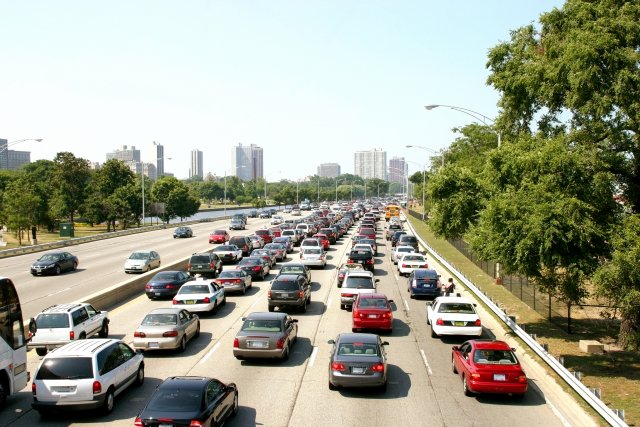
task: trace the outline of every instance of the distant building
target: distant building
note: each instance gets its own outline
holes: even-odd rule
[[[374,150],[362,151],[356,151],[354,155],[354,174],[362,178],[367,179],[377,178],[383,180],[387,180],[387,153],[381,149],[372,149]]]
[[[389,161],[388,181],[398,183],[403,185],[405,181],[408,174],[408,165],[404,157],[392,157]]]
[[[0,169],[7,170],[16,170],[23,166],[23,165],[31,163],[30,158],[30,152],[26,151],[8,150],[9,144],[7,139],[0,139]]]
[[[135,146],[128,147],[127,145],[123,145],[117,149],[113,152],[105,154],[107,161],[113,159],[121,160],[127,164],[136,163],[140,163],[141,159],[140,150],[136,150]]]
[[[317,168],[317,174],[319,177],[330,178],[335,178],[340,176],[341,172],[340,165],[336,163],[322,163]]]
[[[164,154],[164,146],[154,141],[149,144],[142,157],[145,164],[150,164],[154,166],[154,168],[149,168],[145,167],[145,169],[150,169],[145,174],[153,181],[165,175]]]
[[[199,150],[195,149],[191,151],[191,157],[189,173],[189,178],[196,177],[203,179],[204,175],[203,168],[203,152]]]
[[[239,145],[232,148],[232,168],[231,175],[233,175],[244,181],[254,180],[258,178],[264,178],[264,173],[263,166],[264,162],[263,155],[263,149],[253,144],[249,146],[244,146],[241,144],[237,144]]]
[[[143,174],[153,181],[164,175],[164,150],[163,146],[153,142],[142,161],[141,151],[132,146],[123,145],[114,151],[106,155],[107,161],[113,159],[119,160],[126,164],[135,174]],[[162,173],[158,170],[162,167]]]

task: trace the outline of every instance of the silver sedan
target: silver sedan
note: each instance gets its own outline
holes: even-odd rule
[[[199,336],[200,332],[200,324],[198,316],[189,312],[183,308],[162,308],[154,309],[146,315],[141,324],[134,332],[133,347],[142,351],[168,349],[179,349],[179,351],[184,351],[188,341]]]
[[[293,319],[285,313],[262,312],[264,313],[252,313],[243,320],[243,324],[234,341],[233,353],[236,358],[241,360],[245,358],[279,358],[285,360],[289,357],[291,345],[296,341],[298,332],[297,319]]]

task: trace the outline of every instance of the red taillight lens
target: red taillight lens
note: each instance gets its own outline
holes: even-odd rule
[[[283,349],[284,345],[284,340],[282,339],[278,339],[276,347],[278,349]]]
[[[474,326],[481,326],[481,321],[482,320],[478,319],[474,322]]]
[[[172,303],[174,305],[178,304],[178,302],[175,298],[174,300],[173,298]]]
[[[202,303],[203,303],[207,304],[211,302],[210,298],[208,297],[204,297],[202,301]]]
[[[137,331],[134,332],[134,337],[141,338],[145,338],[146,336],[147,335],[143,332]]]
[[[167,289],[175,289],[176,287],[176,286],[172,284],[168,284],[164,287]]]
[[[176,337],[178,336],[178,332],[176,331],[166,331],[168,332],[164,332],[162,336],[165,337]]]
[[[101,383],[98,381],[94,381],[92,385],[93,394],[100,394],[102,391]]]
[[[470,375],[473,380],[480,380],[481,376],[479,373],[471,373]]]
[[[134,426],[139,427],[143,427],[144,425],[142,421],[139,417],[137,417],[134,422]]]
[[[443,326],[444,326],[444,322],[442,318],[438,318],[436,322],[436,325]]]
[[[336,362],[333,362],[331,365],[331,369],[334,371],[339,371],[341,372],[346,370],[346,366],[344,364]]]
[[[380,363],[379,363],[371,366],[372,373],[373,372],[384,372],[384,364]]]
[[[347,298],[351,298],[355,297],[355,294],[346,293],[342,293],[344,294],[341,294],[341,296]]]
[[[32,392],[32,394],[35,395],[36,393],[36,385],[33,381],[32,384],[32,388],[31,386]]]
[[[75,335],[74,331],[70,331],[69,334],[69,338],[70,340],[74,340],[75,339]]]
[[[354,263],[355,262],[351,259],[347,259],[349,260],[346,262],[350,263]]]
[[[199,420],[191,420],[189,427],[204,427],[205,425],[205,423],[203,421]]]
[[[190,270],[191,269],[191,265],[189,261],[187,265],[187,270]]]
[[[428,263],[427,265],[426,263],[422,265],[421,268],[428,268]]]
[[[409,268],[410,266],[406,264],[404,264],[403,263],[402,268]]]
[[[304,293],[303,291],[299,291],[298,296],[298,298],[304,298]]]
[[[210,262],[209,265],[210,269],[211,269],[215,268],[215,264],[214,262]]]
[[[272,297],[272,292],[270,289],[268,292],[268,298],[271,299]]]
[[[145,290],[151,289],[151,286],[148,284],[145,285]]]
[[[239,342],[238,338],[234,338],[233,347],[235,348],[239,348]]]
[[[258,271],[262,268],[260,266],[256,266],[254,267],[253,268],[254,271]]]
[[[235,279],[231,282],[237,283],[241,283],[242,280],[240,279]]]
[[[368,265],[369,264],[374,264],[374,260],[372,259],[370,259],[366,261]]]
[[[517,382],[522,383],[526,383],[527,381],[527,377],[525,375],[521,375],[516,378]]]

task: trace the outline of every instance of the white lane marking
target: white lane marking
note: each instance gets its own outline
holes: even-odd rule
[[[433,375],[433,373],[428,362],[425,352],[424,353],[423,349],[420,349],[420,352],[424,363],[428,371],[429,375]]]
[[[213,353],[218,349],[221,344],[219,340],[206,355],[201,359],[200,364],[204,364]]]
[[[47,297],[53,296],[60,293],[65,292],[71,289],[71,287],[66,287],[68,288],[61,289],[55,292],[47,294]]]
[[[558,417],[563,426],[568,427],[572,427],[572,425],[561,413],[550,401],[545,402],[550,408],[554,414]]]
[[[399,279],[398,275],[397,275],[394,273],[395,280],[398,281]]]
[[[261,299],[259,298],[255,300],[254,303],[253,302],[249,308],[249,310],[253,308],[254,306],[260,302],[261,302]]]
[[[326,311],[328,311],[332,304],[333,298],[329,298],[326,305]]]
[[[408,302],[404,299],[403,298],[403,302],[407,311],[410,311],[410,308]]]
[[[317,356],[318,348],[319,347],[313,347],[308,366],[311,367],[313,367]]]

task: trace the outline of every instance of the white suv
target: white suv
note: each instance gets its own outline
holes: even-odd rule
[[[114,398],[132,384],[139,386],[144,382],[144,356],[118,339],[95,339],[89,340],[75,341],[53,350],[43,358],[36,372],[32,384],[33,406],[43,417],[56,409],[64,410],[71,409],[99,409],[106,415],[114,409]]]
[[[55,305],[47,308],[30,320],[29,329],[32,335],[27,348],[35,348],[38,355],[44,356],[50,349],[64,345],[71,341],[86,339],[97,333],[102,339],[108,337],[109,329],[109,320],[107,311],[96,310],[91,304],[85,303]]]
[[[358,294],[372,293],[376,293],[378,280],[374,276],[372,272],[361,270],[348,270],[345,275],[340,291],[340,308],[350,310]]]

